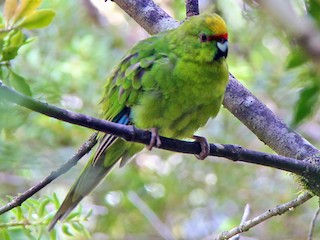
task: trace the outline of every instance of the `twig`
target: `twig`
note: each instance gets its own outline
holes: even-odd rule
[[[275,208],[271,209],[252,219],[244,222],[244,223],[237,227],[225,232],[222,232],[219,236],[214,239],[219,240],[221,240],[228,239],[238,234],[246,231],[262,222],[263,222],[272,217],[275,216],[284,214],[285,212],[293,210],[296,207],[303,204],[305,202],[309,200],[309,199],[313,197],[308,193],[304,193],[304,194],[291,201],[281,205],[276,206]]]
[[[29,189],[23,193],[13,198],[13,200],[8,203],[4,206],[0,208],[0,215],[18,206],[19,206],[26,200],[32,196],[43,188],[57,178],[66,172],[75,165],[76,165],[79,160],[92,149],[92,147],[96,144],[97,140],[96,139],[97,133],[95,133],[81,146],[75,155],[64,164],[60,166],[57,170],[53,171],[46,177],[37,184]]]
[[[309,227],[308,238],[308,240],[312,240],[313,236],[313,231],[315,226],[316,220],[320,212],[320,206],[316,211],[313,217]]]
[[[151,135],[150,131],[145,131],[131,126],[127,126],[91,117],[78,113],[63,109],[35,100],[16,91],[0,83],[0,100],[1,98],[40,113],[60,120],[99,131],[108,133],[123,138],[128,141],[132,141],[145,144],[149,144]],[[251,150],[239,146],[228,144],[210,144],[210,156],[224,157],[234,161],[240,161],[262,165],[276,168],[305,176],[305,177],[312,176],[316,179],[318,177],[320,169],[316,166],[306,161],[300,161],[295,159]],[[164,137],[160,137],[162,145],[158,148],[171,151],[192,154],[199,154],[201,150],[200,144],[197,142],[191,142],[172,139]]]
[[[250,206],[251,205],[247,204],[245,206],[243,215],[240,223],[240,227],[248,220],[250,213]],[[234,240],[239,240],[240,238],[241,233],[239,233],[230,239]]]
[[[128,197],[135,207],[137,207],[142,214],[147,218],[150,223],[163,239],[170,240],[174,240],[175,238],[173,235],[171,231],[158,217],[150,208],[147,204],[146,205],[140,197],[135,193],[135,192],[131,191],[128,193]]]
[[[186,0],[186,16],[189,17],[196,15],[199,15],[199,7],[198,0]]]

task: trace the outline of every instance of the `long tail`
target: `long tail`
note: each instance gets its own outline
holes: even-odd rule
[[[70,190],[62,204],[49,225],[48,229],[51,231],[57,222],[57,221],[65,219],[68,215],[86,195],[88,195],[101,181],[112,169],[116,164],[119,161],[124,157],[125,158],[126,153],[128,145],[124,140],[108,134],[105,134],[100,137],[99,145],[94,155],[89,161],[81,174]],[[125,125],[130,124],[128,113],[127,109],[122,110],[114,120],[117,122]]]
[[[115,165],[121,158],[121,156],[114,160],[108,164],[106,164],[105,159],[105,148],[102,154],[99,150],[102,144],[101,143],[95,155],[91,158],[81,174],[70,190],[62,204],[49,225],[49,231],[51,231],[57,222],[57,221],[65,219],[73,209],[77,206],[79,202],[93,190],[101,181],[112,169]],[[111,135],[107,135],[103,138],[106,140],[110,140],[108,146],[104,145],[107,149],[114,141],[116,143]]]

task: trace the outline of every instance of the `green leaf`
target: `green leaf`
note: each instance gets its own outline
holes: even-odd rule
[[[4,19],[6,23],[6,26],[9,26],[9,22],[10,20],[13,16],[16,10],[18,3],[18,1],[16,0],[6,0],[5,3],[3,13]]]
[[[17,207],[16,208],[16,214],[15,215],[18,221],[22,220],[23,218],[23,212],[20,206],[19,206]]]
[[[21,30],[17,30],[10,38],[10,46],[13,47],[21,47],[23,44],[25,40],[25,37]]]
[[[292,51],[291,54],[288,55],[287,61],[286,68],[289,69],[295,68],[306,63],[308,60],[307,56],[306,55],[303,51],[299,49],[296,49]]]
[[[0,239],[6,240],[10,240],[11,239],[7,229],[3,228],[2,230],[1,228],[2,238]]]
[[[84,216],[84,219],[88,219],[92,214],[93,213],[93,209],[90,209],[88,213]]]
[[[2,80],[4,84],[8,85],[10,88],[11,86],[9,78],[10,72],[8,68],[9,67],[2,66],[2,77],[1,81]]]
[[[1,61],[8,61],[13,59],[17,56],[19,48],[19,47],[14,46],[16,47],[8,47],[4,49],[3,49]]]
[[[10,82],[13,88],[14,88],[18,91],[28,96],[32,96],[31,90],[25,79],[21,76],[17,74],[12,71],[10,71]]]
[[[14,18],[13,16],[14,23],[17,23],[18,21],[31,14],[38,8],[42,1],[43,0],[21,0],[21,2],[16,11],[15,10]]]
[[[57,233],[55,229],[53,229],[50,233],[49,235],[50,239],[51,240],[56,240],[57,238]]]
[[[81,232],[83,228],[83,226],[81,224],[77,223],[73,223],[71,224],[73,228],[74,229],[78,232]]]
[[[76,217],[79,217],[81,214],[81,212],[77,211],[75,212],[73,212],[69,215],[68,215],[66,219],[67,221],[72,219]]]
[[[46,10],[41,10],[37,11],[25,18],[23,22],[17,26],[29,29],[43,28],[49,25],[53,19],[55,15],[55,13],[54,11],[49,9],[44,9]]]
[[[320,91],[320,86],[315,82],[310,86],[305,87],[305,88],[301,91],[299,99],[295,107],[295,110],[292,125],[296,126],[301,123],[301,122],[312,114],[317,103],[318,103]]]
[[[74,235],[69,231],[69,227],[67,225],[63,225],[62,228],[63,233],[67,235],[72,237]]]
[[[320,13],[319,15],[320,9],[320,1],[318,0],[309,0],[308,3],[308,11],[309,13],[313,18],[318,25],[319,27],[320,25]]]
[[[4,44],[4,42],[0,37],[0,54],[1,54]]]
[[[39,217],[43,217],[46,212],[46,211],[45,207],[50,203],[50,199],[46,198],[48,199],[44,199],[43,202],[42,200],[38,208],[38,215]]]
[[[1,40],[5,38],[9,33],[10,32],[5,32],[7,31],[3,32],[0,32],[0,38]],[[1,28],[0,27],[0,29],[1,29]]]
[[[58,209],[60,206],[60,202],[58,198],[56,193],[54,193],[52,199],[52,200],[54,204],[56,209]]]

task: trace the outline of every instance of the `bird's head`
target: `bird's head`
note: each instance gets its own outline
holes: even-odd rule
[[[191,56],[195,60],[204,61],[208,62],[221,59],[226,59],[228,52],[228,34],[226,25],[223,19],[219,15],[215,14],[203,14],[201,15],[193,16],[188,19],[177,29],[178,33],[178,40],[176,44],[180,44],[183,45],[183,50],[186,56]]]
[[[205,42],[213,42],[214,45],[215,43],[217,48],[217,52],[214,57],[214,61],[222,57],[226,58],[228,53],[228,34],[226,25],[224,21],[219,15],[215,14],[207,14],[202,17],[205,18],[201,21],[204,21],[206,26],[209,30],[209,31],[201,33],[200,32],[199,38],[200,42],[204,43]]]

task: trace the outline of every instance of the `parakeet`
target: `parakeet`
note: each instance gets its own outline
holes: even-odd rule
[[[113,70],[106,82],[100,106],[102,111],[102,117],[107,120],[122,124],[135,126],[144,129],[156,129],[159,134],[171,138],[187,138],[192,137],[195,131],[206,123],[210,117],[215,117],[219,110],[228,80],[228,68],[226,62],[228,50],[228,36],[226,24],[222,18],[216,14],[205,14],[191,17],[184,21],[178,28],[159,33],[139,42],[129,50],[125,56]],[[49,229],[53,228],[57,221],[65,218],[85,196],[89,194],[119,161],[121,167],[144,147],[140,144],[133,143],[105,133],[99,133],[99,146],[74,184],[50,224]],[[159,140],[155,144],[159,144]]]

